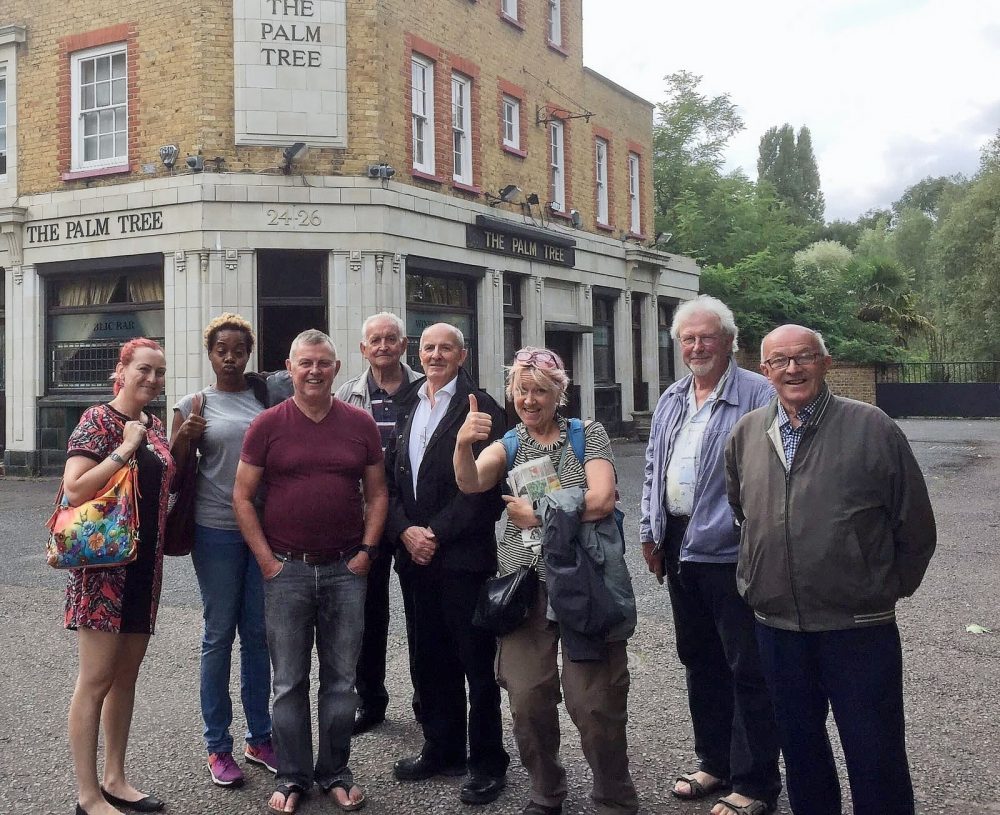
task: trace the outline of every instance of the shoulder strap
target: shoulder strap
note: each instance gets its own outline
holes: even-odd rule
[[[195,393],[192,400],[191,411],[190,410],[191,415],[203,415],[205,404],[207,400],[204,391],[200,391]]]
[[[516,432],[516,428],[510,428],[504,435],[501,440],[506,452],[507,466],[508,471],[513,467],[516,454],[519,447],[519,440]]]
[[[570,418],[568,421],[567,437],[574,454],[582,466],[584,464],[585,450],[585,430],[583,421],[578,418]]]

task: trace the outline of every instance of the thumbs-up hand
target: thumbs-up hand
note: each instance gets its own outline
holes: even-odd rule
[[[469,394],[469,412],[459,431],[456,442],[460,445],[471,445],[477,442],[484,441],[489,438],[492,426],[492,417],[487,413],[479,412],[477,397],[473,394]]]

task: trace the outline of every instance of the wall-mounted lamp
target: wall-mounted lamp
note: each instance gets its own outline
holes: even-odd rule
[[[202,156],[198,155],[191,155],[186,158],[186,166],[193,172],[202,172],[204,169],[204,161]]]
[[[391,179],[395,175],[396,171],[390,164],[382,162],[384,163],[369,165],[368,168],[368,177],[374,179],[379,178],[385,180]]]
[[[499,195],[500,201],[507,203],[511,202],[521,191],[517,185],[513,184],[508,184],[500,190]]]
[[[176,162],[179,152],[177,145],[170,144],[159,147],[159,154],[161,161],[165,167],[169,170],[173,168]]]
[[[577,229],[581,228],[583,223],[583,219],[581,213],[575,209],[570,209],[570,218],[572,226]]]
[[[303,157],[308,149],[306,142],[296,142],[282,151],[282,158],[283,162],[281,166],[282,172],[287,175],[291,173],[291,168],[294,161]]]
[[[672,239],[672,232],[660,232],[656,234],[656,235],[652,245],[654,246],[665,245]]]

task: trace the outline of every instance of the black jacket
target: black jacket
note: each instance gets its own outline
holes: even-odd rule
[[[394,441],[387,447],[385,460],[390,501],[385,535],[396,542],[406,528],[416,525],[433,529],[440,548],[428,567],[414,565],[401,542],[396,560],[398,570],[427,568],[457,571],[494,573],[497,567],[495,525],[503,510],[500,485],[482,494],[466,495],[459,491],[454,478],[453,455],[458,432],[468,413],[468,395],[476,394],[480,411],[490,413],[493,419],[491,439],[474,447],[476,454],[506,431],[505,414],[489,394],[477,388],[466,371],[460,369],[456,391],[444,416],[429,440],[421,464],[418,482],[418,495],[414,495],[409,452],[409,444],[413,413],[418,403],[418,391],[424,382],[423,377],[406,387],[397,394],[399,408]]]

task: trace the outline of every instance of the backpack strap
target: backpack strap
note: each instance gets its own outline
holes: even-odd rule
[[[584,422],[579,418],[570,418],[568,422],[567,438],[574,453],[582,467],[584,463],[585,451],[585,429]]]
[[[519,441],[515,427],[507,431],[501,439],[506,452],[507,471],[512,469],[517,451],[519,448]]]
[[[569,445],[579,462],[583,465],[585,453],[585,424],[580,418],[570,418],[568,422],[567,437]],[[506,452],[508,472],[514,465],[514,461],[519,445],[516,428],[512,428],[505,433],[501,440]]]

